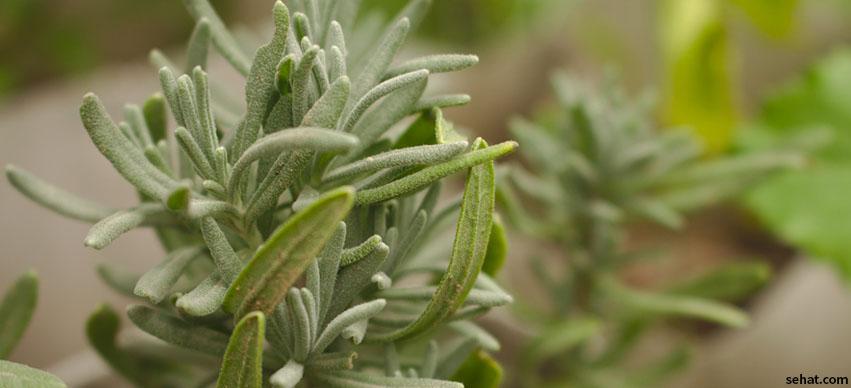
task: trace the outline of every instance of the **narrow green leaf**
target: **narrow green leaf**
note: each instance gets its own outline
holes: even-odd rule
[[[466,94],[448,94],[446,95],[441,95],[430,97],[422,97],[412,108],[412,113],[423,111],[429,111],[434,109],[438,109],[461,106],[465,105],[471,101],[471,97]]]
[[[495,215],[494,218],[486,254],[482,268],[482,272],[493,277],[498,274],[504,265],[508,252],[508,240],[505,228],[500,218]]]
[[[183,0],[184,5],[197,23],[203,18],[208,21],[212,38],[213,44],[226,60],[239,72],[244,75],[248,75],[251,64],[250,60],[234,38],[227,29],[221,19],[210,4],[208,0]]]
[[[224,354],[228,344],[228,335],[204,326],[194,325],[181,319],[150,307],[141,305],[130,305],[127,310],[127,314],[131,321],[141,330],[168,343],[185,348],[216,356]]]
[[[314,104],[311,108],[305,115],[302,122],[303,126],[310,126],[330,129],[335,128],[338,121],[344,108],[349,95],[351,85],[348,77],[342,76],[336,80],[324,94]]]
[[[375,375],[364,372],[341,371],[316,374],[315,379],[329,387],[336,388],[394,388],[398,387],[411,388],[462,388],[465,386],[460,383],[438,380],[418,378],[396,377],[388,377]]]
[[[124,270],[118,269],[112,265],[104,263],[96,265],[96,270],[99,277],[111,288],[115,291],[126,296],[135,297],[134,288],[141,276],[137,274]]]
[[[259,311],[271,313],[274,306],[278,304],[307,266],[316,256],[334,232],[338,224],[347,215],[353,204],[354,192],[350,187],[342,187],[323,195],[309,206],[288,219],[286,223],[276,230],[256,253],[230,288],[224,302],[224,309],[239,316],[252,311]]]
[[[20,340],[31,318],[35,308],[37,300],[38,288],[38,279],[36,273],[31,270],[16,280],[16,281],[6,292],[0,304],[0,359],[6,358],[11,352]]]
[[[307,150],[326,152],[341,152],[349,149],[357,145],[358,141],[354,136],[329,129],[308,127],[287,129],[265,136],[249,148],[245,152],[234,165],[231,174],[231,180],[228,188],[231,193],[235,193],[239,179],[244,175],[244,171],[254,162],[265,157],[279,155],[288,151]],[[270,173],[275,171],[273,166]]]
[[[348,113],[345,120],[343,120],[341,130],[345,132],[350,132],[355,126],[365,112],[376,102],[380,99],[396,91],[418,82],[423,83],[428,77],[430,73],[426,70],[418,70],[407,73],[404,73],[391,78],[377,85],[369,90],[366,94],[362,96]]]
[[[386,304],[385,299],[376,299],[350,308],[333,318],[328,324],[316,341],[311,352],[313,354],[320,354],[348,327],[360,321],[367,320],[382,311]]]
[[[253,312],[246,315],[236,325],[228,343],[216,385],[221,388],[261,388],[263,384],[263,375],[262,371],[265,324],[265,315],[261,312]]]
[[[142,109],[148,129],[149,129],[152,140],[156,143],[166,138],[167,119],[166,114],[165,100],[162,94],[156,93],[145,101]]]
[[[597,319],[591,318],[577,317],[577,318],[555,323],[545,328],[529,345],[522,359],[521,368],[531,368],[536,367],[549,358],[564,354],[577,347],[599,334],[603,328],[602,322]]]
[[[663,316],[674,316],[696,318],[736,328],[746,327],[749,323],[749,319],[746,313],[731,305],[706,299],[687,296],[658,294],[628,289],[612,280],[604,282],[604,287],[612,299],[627,308],[632,309],[642,314],[657,314]]]
[[[156,215],[164,213],[165,209],[160,204],[144,203],[135,208],[119,211],[103,219],[91,227],[84,241],[84,245],[98,249],[102,249],[108,245],[118,237],[123,234],[139,226],[148,219]]]
[[[12,388],[20,387],[21,388],[63,388],[67,387],[65,383],[55,376],[46,372],[21,364],[0,360],[0,381],[5,387]]]
[[[461,307],[474,284],[484,261],[492,225],[495,193],[494,178],[494,167],[491,161],[470,169],[467,179],[451,257],[446,273],[441,279],[436,291],[423,312],[415,321],[403,328],[393,332],[376,336],[373,340],[386,341],[394,341],[414,338],[434,329],[449,318]],[[488,145],[482,140],[478,139],[473,145],[474,152],[484,149]]]
[[[233,152],[230,157],[235,159],[240,157],[243,151],[252,144],[263,123],[264,117],[270,105],[271,100],[275,91],[277,67],[284,55],[287,42],[287,34],[289,30],[289,12],[286,6],[278,0],[273,7],[273,14],[275,29],[274,34],[269,43],[258,49],[246,81],[245,89],[247,110],[244,125],[239,128],[235,136]]]
[[[478,350],[470,355],[454,374],[452,380],[462,383],[465,388],[498,388],[503,380],[503,370],[499,363],[495,360],[487,353],[481,350]]]
[[[340,259],[340,266],[345,267],[356,263],[370,254],[382,243],[382,238],[378,235],[374,235],[369,238],[357,246],[345,249],[341,252]]]
[[[211,32],[210,23],[207,18],[202,16],[197,22],[190,38],[187,50],[187,64],[185,68],[185,73],[190,74],[195,67],[207,68],[208,50],[211,39]]]
[[[182,127],[175,128],[175,135],[181,148],[191,161],[194,168],[198,175],[205,179],[214,179],[216,176],[208,159],[194,137],[188,130]]]
[[[488,162],[514,151],[518,146],[517,142],[510,141],[469,152],[443,163],[431,166],[392,182],[379,187],[360,191],[356,199],[358,205],[364,205],[379,202],[417,191],[442,178],[462,170]]]
[[[324,178],[324,182],[332,182],[357,176],[361,174],[371,173],[382,169],[398,167],[404,167],[422,165],[430,165],[444,162],[463,152],[469,146],[466,141],[452,143],[415,146],[387,151],[332,170]]]
[[[178,298],[175,304],[180,311],[191,316],[201,317],[210,315],[218,311],[222,304],[229,284],[223,280],[220,273],[217,269],[206,278],[191,291]]]
[[[392,68],[384,75],[384,79],[392,78],[405,73],[420,70],[426,70],[432,74],[459,71],[471,67],[478,63],[479,59],[476,55],[452,54],[440,54],[421,57],[410,60]]]
[[[341,256],[345,242],[346,234],[346,224],[341,222],[338,226],[334,234],[326,244],[323,250],[317,258],[319,270],[320,284],[320,291],[319,295],[320,305],[319,320],[320,324],[324,324],[327,311],[331,304],[339,270],[341,261]]]
[[[326,322],[344,311],[357,296],[371,283],[371,279],[374,274],[379,271],[381,266],[386,259],[389,253],[389,247],[383,243],[379,243],[367,257],[341,269],[338,274],[332,300],[330,301],[330,305],[325,318]]]
[[[158,304],[170,293],[174,285],[183,273],[186,268],[203,250],[199,247],[190,247],[181,248],[170,253],[165,260],[144,274],[135,285],[134,292],[137,296],[149,299],[154,304]]]
[[[242,262],[234,251],[218,224],[212,217],[205,217],[201,219],[201,232],[213,259],[219,271],[223,275],[223,280],[229,283],[236,279],[242,267]]]
[[[370,58],[357,78],[354,83],[351,102],[353,103],[363,96],[379,82],[391,63],[396,54],[404,42],[410,27],[410,21],[406,18],[402,18],[386,33],[375,52],[371,53]]]
[[[94,223],[114,213],[115,210],[79,197],[44,181],[19,167],[8,164],[5,169],[7,179],[18,191],[37,203],[64,216],[74,219]]]
[[[188,210],[190,202],[191,196],[191,190],[188,185],[184,185],[176,188],[169,194],[166,200],[166,206],[169,210],[179,212],[183,212]]]
[[[732,302],[737,302],[747,297],[767,283],[771,277],[771,268],[768,263],[755,261],[749,262],[736,262],[722,266],[698,277],[680,282],[669,289],[668,293]]]
[[[120,174],[144,194],[153,198],[164,198],[176,182],[160,171],[147,160],[141,151],[122,135],[118,128],[108,115],[105,108],[96,96],[90,93],[84,96],[83,103],[80,109],[80,114],[85,127],[91,139],[99,150],[113,165]]]

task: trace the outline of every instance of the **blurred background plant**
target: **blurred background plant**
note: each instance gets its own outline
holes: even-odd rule
[[[528,292],[528,285],[518,290],[518,315],[534,334],[515,364],[520,368],[519,386],[624,387],[656,387],[686,363],[685,343],[657,360],[645,360],[635,369],[623,365],[645,331],[665,318],[690,318],[733,327],[747,326],[747,314],[728,303],[740,301],[768,281],[769,265],[757,262],[735,262],[689,280],[659,279],[652,290],[637,288],[623,281],[622,271],[654,254],[624,248],[628,225],[644,219],[674,229],[684,226],[683,212],[693,211],[732,197],[775,171],[800,165],[802,158],[797,152],[764,150],[741,155],[700,159],[704,151],[698,138],[682,130],[657,131],[648,116],[650,105],[645,101],[628,99],[617,83],[610,81],[599,91],[576,79],[560,73],[553,80],[558,105],[544,109],[535,122],[519,119],[512,124],[512,132],[524,146],[520,151],[526,166],[513,165],[503,172],[497,199],[509,223],[543,243],[554,244],[562,262],[552,263],[539,258],[518,258],[531,261],[535,282],[544,290],[545,303]],[[521,257],[528,252],[514,252]]]

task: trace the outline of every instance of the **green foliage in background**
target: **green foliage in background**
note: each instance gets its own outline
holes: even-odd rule
[[[10,354],[23,335],[32,317],[37,302],[38,286],[38,279],[36,274],[32,271],[23,275],[13,283],[0,300],[0,383],[5,387],[62,388],[67,387],[62,381],[48,373],[20,364],[5,360]]]
[[[500,348],[496,339],[470,320],[512,300],[482,268],[494,269],[504,258],[504,238],[491,244],[495,198],[494,160],[515,150],[517,142],[488,145],[482,138],[468,140],[443,119],[441,109],[468,102],[468,95],[425,95],[431,74],[465,69],[478,61],[473,55],[430,55],[395,64],[395,56],[429,9],[429,0],[412,0],[382,28],[353,24],[358,2],[343,0],[277,2],[273,7],[274,32],[271,41],[256,49],[240,46],[207,0],[183,0],[196,22],[185,63],[178,65],[158,51],[151,52],[163,88],[141,105],[126,104],[123,121],[115,122],[97,96],[87,93],[80,109],[83,125],[98,150],[139,193],[140,204],[120,211],[70,194],[13,165],[5,170],[11,183],[30,199],[65,216],[94,224],[83,243],[100,250],[136,227],[152,227],[167,253],[163,261],[143,274],[131,274],[107,264],[98,272],[114,290],[137,299],[126,311],[130,321],[149,336],[130,343],[118,343],[121,317],[108,306],[99,306],[86,324],[90,344],[123,377],[141,387],[409,387],[457,387],[470,376],[488,376],[481,384],[471,380],[467,387],[493,387],[502,376],[487,354]],[[226,98],[232,91],[209,77],[205,68],[211,46],[245,78],[245,105]],[[466,171],[464,194],[445,205],[438,205],[443,177]],[[454,237],[442,232],[455,220]],[[171,129],[165,111],[169,111],[177,126]]]
[[[428,17],[429,22],[422,25],[421,32],[424,37],[457,46],[462,45],[467,46],[492,40],[524,27],[532,25],[546,6],[562,0],[435,0]],[[404,6],[405,0],[363,0],[365,13],[361,16],[367,19],[379,19],[395,13]]]
[[[729,148],[739,116],[737,73],[730,34],[731,14],[740,10],[760,31],[771,37],[782,37],[791,32],[798,0],[665,0],[659,3],[659,39],[662,52],[665,83],[665,98],[663,107],[663,118],[672,125],[690,125],[707,144],[709,153],[723,152]]]
[[[737,262],[686,282],[659,289],[636,288],[619,279],[619,272],[637,261],[642,253],[626,250],[623,243],[627,226],[637,221],[649,221],[675,229],[685,224],[683,213],[732,197],[773,171],[799,164],[801,158],[795,153],[764,151],[705,160],[700,141],[688,133],[672,130],[660,132],[648,121],[649,104],[628,99],[617,85],[609,82],[600,94],[569,76],[559,75],[553,79],[559,106],[536,121],[516,120],[512,133],[525,145],[521,152],[529,169],[515,165],[503,172],[497,199],[509,223],[525,234],[553,245],[563,254],[561,266],[537,258],[531,261],[534,276],[548,298],[543,302],[520,292],[518,313],[534,334],[521,357],[522,386],[621,387],[656,387],[686,364],[688,354],[686,343],[659,359],[642,360],[636,367],[624,363],[643,333],[661,321],[673,319],[695,319],[732,327],[747,326],[747,314],[730,304],[746,297],[768,279],[767,264]]]
[[[851,279],[851,242],[847,237],[847,231],[851,229],[851,204],[846,195],[851,189],[851,49],[840,49],[820,61],[798,78],[778,90],[767,99],[760,114],[752,125],[741,132],[739,146],[746,150],[798,145],[814,148],[809,168],[803,171],[791,171],[771,179],[758,187],[745,198],[745,203],[772,232],[816,258],[828,261],[847,279]]]

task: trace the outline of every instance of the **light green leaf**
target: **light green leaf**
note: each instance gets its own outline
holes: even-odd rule
[[[539,334],[529,345],[522,359],[522,368],[538,367],[543,362],[549,358],[564,354],[588,341],[599,334],[603,328],[603,324],[599,319],[584,317],[577,317],[560,322],[556,322],[544,328]]]
[[[142,109],[145,118],[145,122],[149,130],[153,142],[156,143],[166,138],[167,119],[166,114],[165,100],[162,94],[156,93],[145,101]]]
[[[449,265],[425,311],[413,322],[400,330],[376,336],[373,340],[386,341],[394,341],[414,338],[434,329],[449,318],[457,309],[461,307],[474,284],[484,261],[492,225],[495,192],[493,162],[487,161],[470,169],[467,179]],[[479,139],[473,145],[474,152],[487,150],[485,141]]]
[[[379,202],[417,191],[442,178],[462,170],[486,163],[512,152],[517,148],[518,144],[512,140],[492,146],[471,151],[446,162],[428,167],[400,179],[376,188],[369,189],[358,192],[357,201],[358,205],[364,205]]]
[[[220,356],[225,353],[228,343],[228,338],[226,334],[201,325],[194,325],[181,319],[150,307],[141,305],[130,305],[127,310],[127,314],[131,321],[140,329],[151,335],[171,344],[215,356]]]
[[[261,388],[263,384],[262,364],[263,360],[263,349],[265,334],[265,318],[263,312],[255,311],[244,316],[236,325],[230,338],[223,360],[216,386],[222,388]]]
[[[379,82],[392,62],[396,54],[404,42],[410,26],[410,21],[406,18],[402,18],[386,33],[375,52],[371,53],[370,58],[359,75],[355,80],[350,101],[352,104],[363,96]]]
[[[205,217],[201,219],[201,232],[216,266],[225,281],[229,283],[235,280],[242,268],[242,262],[232,248],[225,235],[219,227],[217,222],[211,217]]]
[[[84,245],[98,249],[102,249],[108,245],[121,235],[139,226],[148,219],[165,212],[165,210],[160,204],[144,203],[133,209],[123,210],[117,212],[103,219],[91,227],[84,241]]]
[[[14,284],[6,291],[0,304],[0,359],[6,358],[11,353],[15,346],[20,340],[33,314],[37,302],[38,286],[38,279],[36,273],[31,270],[16,280]]]
[[[357,246],[345,249],[341,252],[340,259],[340,266],[345,267],[356,263],[371,254],[382,242],[381,236],[377,235],[374,235],[369,238]]]
[[[290,360],[280,369],[273,374],[269,380],[273,387],[278,388],[295,388],[296,386],[301,380],[304,374],[304,365],[301,364],[293,360]]]
[[[197,23],[203,18],[207,20],[210,26],[213,44],[226,60],[238,71],[244,75],[248,75],[251,63],[248,57],[228,30],[208,0],[183,0],[184,5]]]
[[[219,271],[217,269],[206,278],[191,291],[178,298],[176,302],[176,307],[182,312],[188,315],[200,317],[207,316],[216,312],[221,306],[230,283],[224,281]]]
[[[208,50],[211,39],[211,32],[210,23],[206,17],[201,17],[197,22],[190,38],[187,50],[187,64],[185,68],[185,73],[190,74],[195,67],[207,68]]]
[[[478,63],[479,59],[476,55],[452,54],[440,54],[434,55],[426,56],[409,60],[391,69],[384,75],[384,79],[389,79],[405,73],[420,70],[426,70],[432,74],[459,71],[470,67]]]
[[[446,381],[420,378],[390,377],[381,376],[370,374],[363,372],[341,371],[316,374],[316,380],[333,388],[393,388],[397,387],[412,388],[462,388],[465,386],[459,383]]]
[[[398,75],[384,81],[372,88],[365,94],[358,101],[348,113],[345,120],[343,120],[341,130],[345,132],[350,132],[355,126],[367,110],[380,99],[396,91],[409,86],[415,83],[423,83],[428,77],[430,73],[426,70],[417,70]]]
[[[383,243],[379,243],[366,257],[352,264],[341,269],[338,273],[333,298],[330,302],[329,308],[325,317],[326,321],[346,310],[350,303],[371,283],[371,279],[374,274],[379,271],[381,266],[387,258],[389,251],[389,247]]]
[[[135,297],[134,288],[141,276],[131,272],[117,268],[111,264],[101,263],[96,266],[96,270],[100,278],[111,288],[115,291],[126,296]]]
[[[305,209],[297,213],[273,233],[257,252],[230,288],[223,304],[224,310],[241,316],[251,311],[271,312],[308,265],[316,256],[334,232],[338,224],[347,215],[353,204],[354,192],[350,187],[342,187],[323,195]]]
[[[679,295],[687,295],[695,297],[733,302],[737,302],[751,295],[766,284],[771,277],[771,268],[768,263],[755,261],[748,262],[736,262],[725,265],[692,279],[682,281],[670,288],[667,292]]]
[[[493,224],[488,242],[487,252],[482,267],[482,272],[493,277],[498,274],[504,265],[508,252],[508,240],[505,228],[500,218],[496,214],[493,220]]]
[[[386,304],[385,299],[376,299],[350,308],[333,318],[328,324],[316,341],[312,350],[312,354],[320,354],[348,327],[360,321],[367,320],[382,311]]]
[[[183,273],[186,268],[203,250],[199,247],[190,247],[181,248],[170,253],[165,260],[144,274],[137,283],[134,289],[134,294],[141,297],[149,299],[152,303],[157,304],[161,302],[171,291],[174,285]]]
[[[324,178],[324,182],[333,182],[388,168],[422,165],[429,165],[444,162],[463,152],[469,146],[466,141],[452,143],[416,146],[387,151],[337,168],[329,172]]]
[[[115,210],[84,199],[48,183],[20,168],[12,165],[7,165],[5,169],[7,179],[17,190],[40,205],[67,217],[87,222],[96,222],[114,213]]]
[[[4,387],[11,388],[65,388],[66,384],[56,377],[46,372],[21,364],[0,360],[0,382],[2,382]]]

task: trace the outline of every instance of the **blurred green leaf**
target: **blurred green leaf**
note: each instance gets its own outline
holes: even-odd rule
[[[783,37],[789,34],[793,30],[796,12],[799,0],[730,0],[730,2],[741,9],[748,17],[753,24],[763,33],[771,37]]]
[[[506,233],[505,227],[499,217],[495,215],[488,244],[487,250],[482,268],[482,272],[494,277],[497,275],[504,265],[508,251],[508,239]]]
[[[788,172],[770,179],[748,194],[743,202],[767,228],[784,240],[804,250],[807,254],[832,263],[847,279],[851,279],[851,241],[847,237],[847,231],[851,229],[851,202],[846,194],[851,188],[851,50],[843,49],[835,52],[809,69],[799,78],[782,87],[766,101],[758,121],[748,133],[743,133],[739,143],[742,148],[749,150],[816,133],[815,128],[823,128],[829,133],[830,142],[813,154],[811,166],[803,171]]]
[[[701,136],[710,152],[720,152],[728,147],[737,115],[733,93],[728,32],[724,24],[723,3],[715,0],[664,0],[660,7],[661,44],[666,74],[663,112],[665,120],[674,125],[690,126]]]
[[[470,355],[453,375],[451,380],[462,383],[467,388],[498,388],[502,382],[503,376],[503,370],[499,363],[495,360],[486,352],[482,350],[477,350]]]
[[[19,278],[8,290],[0,303],[0,359],[7,357],[21,338],[32,316],[37,301],[38,285],[38,280],[36,274],[30,271]]]
[[[767,283],[771,276],[771,267],[765,262],[751,261],[753,262],[737,262],[724,265],[698,277],[680,283],[672,287],[669,291],[670,293],[731,302],[737,302],[747,297]]]
[[[15,388],[13,387],[30,388],[63,388],[67,386],[58,378],[48,373],[20,364],[0,360],[0,382],[4,387]]]

